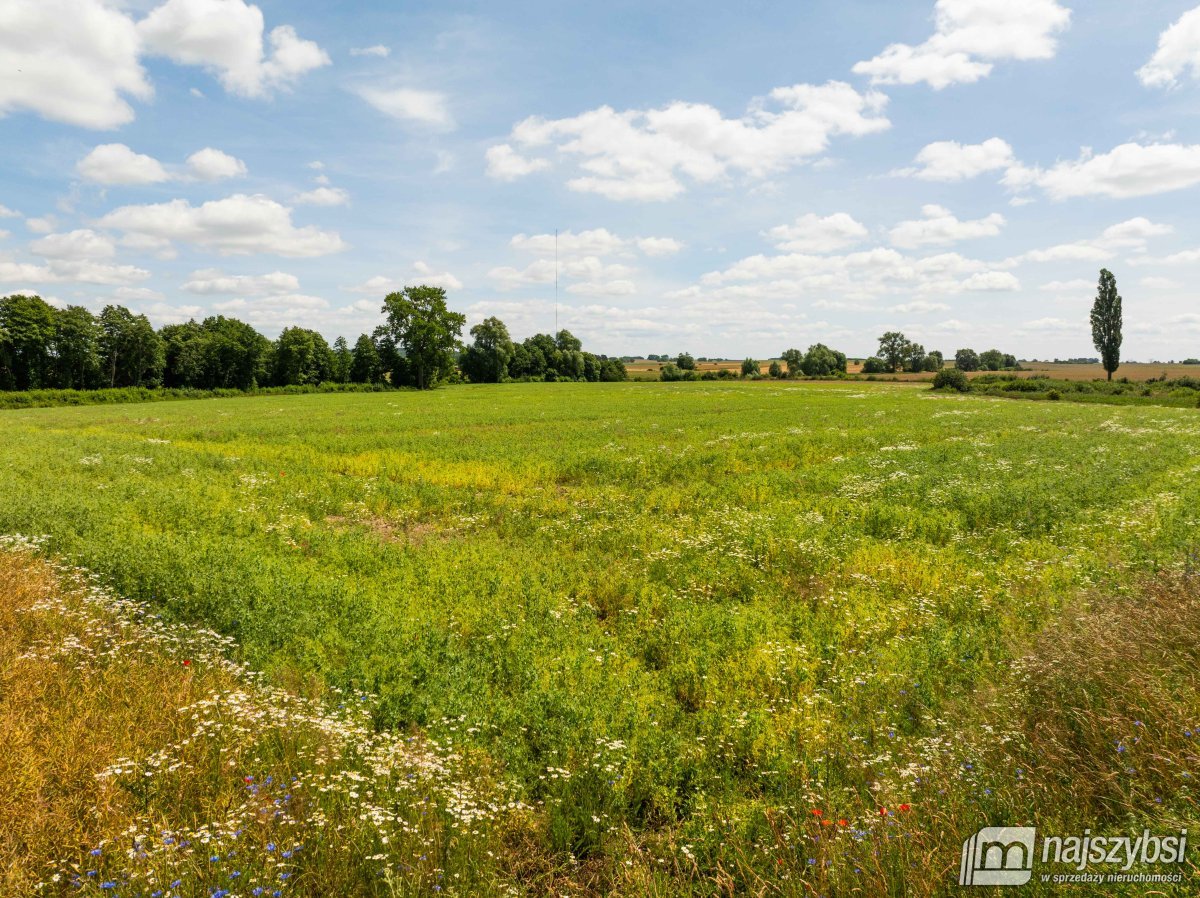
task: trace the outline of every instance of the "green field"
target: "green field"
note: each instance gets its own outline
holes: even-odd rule
[[[0,532],[49,536],[49,548],[102,574],[123,594],[148,601],[174,619],[203,624],[236,639],[247,662],[285,683],[319,682],[377,693],[379,727],[417,730],[488,753],[517,794],[544,814],[544,851],[619,866],[635,845],[673,861],[648,874],[648,891],[733,893],[720,876],[769,878],[780,843],[804,843],[812,809],[874,839],[882,826],[931,833],[939,826],[938,796],[953,793],[955,825],[1004,815],[1020,805],[1021,773],[968,763],[985,720],[964,716],[980,694],[1009,677],[1008,662],[1088,595],[1131,596],[1156,569],[1173,569],[1200,546],[1200,411],[1188,409],[1016,402],[936,393],[907,384],[533,384],[450,388],[432,392],[270,397],[0,412]],[[797,848],[796,881],[813,865],[835,886],[861,875],[898,884],[907,864],[927,878],[957,872],[958,856],[874,845],[878,870],[865,870],[852,850]],[[1139,811],[1135,787],[1108,823],[1188,820],[1196,806],[1186,789]],[[970,832],[952,829],[935,846],[958,845]]]

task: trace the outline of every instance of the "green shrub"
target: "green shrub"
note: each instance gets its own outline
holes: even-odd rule
[[[956,368],[945,368],[937,372],[933,380],[933,389],[953,389],[960,392],[967,392],[971,388],[964,372]]]

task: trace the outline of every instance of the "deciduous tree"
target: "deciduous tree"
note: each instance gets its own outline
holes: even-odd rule
[[[1123,340],[1122,298],[1118,292],[1115,278],[1111,272],[1106,269],[1101,269],[1097,295],[1090,314],[1094,346],[1100,354],[1102,364],[1110,381],[1120,363],[1120,350]]]

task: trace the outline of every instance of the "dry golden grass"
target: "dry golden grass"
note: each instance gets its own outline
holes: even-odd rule
[[[203,631],[161,624],[134,603],[122,603],[75,572],[0,546],[0,885],[0,894],[160,894],[171,896],[284,893],[309,896],[436,895],[452,880],[476,895],[511,894],[511,881],[496,859],[506,841],[528,840],[529,811],[498,793],[487,759],[456,754],[414,734],[373,732],[366,696],[329,696],[329,705],[275,688],[226,657],[227,643]]]
[[[0,553],[0,695],[4,695],[4,710],[0,717],[0,878],[3,894],[26,894],[54,859],[75,854],[81,845],[93,845],[118,835],[128,817],[128,795],[99,786],[95,776],[122,757],[137,757],[182,737],[186,722],[177,712],[201,691],[229,687],[228,674],[218,669],[199,670],[143,658],[129,658],[92,669],[86,677],[64,677],[59,661],[22,656],[36,645],[58,643],[68,637],[80,638],[76,620],[33,610],[37,602],[69,594],[72,588],[49,566],[28,553]]]

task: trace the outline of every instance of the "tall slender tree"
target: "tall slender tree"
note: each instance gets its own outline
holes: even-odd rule
[[[1118,292],[1115,278],[1111,272],[1101,268],[1097,295],[1090,316],[1094,346],[1099,353],[1109,381],[1120,364],[1120,348],[1123,340],[1122,329],[1123,324],[1122,307],[1122,298]]]

